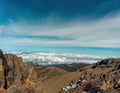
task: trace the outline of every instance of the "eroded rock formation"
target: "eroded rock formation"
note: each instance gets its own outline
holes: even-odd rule
[[[120,93],[120,58],[109,58],[111,59],[106,59],[96,63],[90,66],[86,67],[81,70],[80,71],[80,76],[81,80],[79,80],[75,82],[74,84],[76,84],[77,86],[75,88],[71,88],[73,87],[68,85],[66,88],[63,88],[60,93]],[[79,81],[79,85],[78,86],[77,84],[78,81]]]
[[[42,82],[44,82],[46,80],[54,77],[61,74],[62,72],[62,70],[58,70],[57,68],[47,67],[42,66],[38,65],[34,65],[34,64],[30,62],[24,63],[22,62],[22,58],[20,57],[15,56],[17,55],[7,54],[3,54],[2,50],[0,50],[0,93],[42,93],[41,81]]]

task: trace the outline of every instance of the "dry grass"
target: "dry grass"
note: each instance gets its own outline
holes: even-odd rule
[[[69,84],[70,82],[71,81],[79,78],[80,74],[80,72],[72,72],[70,73],[69,71],[68,73],[64,73],[60,76],[58,76],[45,82],[42,84],[43,88],[44,91],[42,92],[47,93],[59,93],[60,89],[65,86]]]

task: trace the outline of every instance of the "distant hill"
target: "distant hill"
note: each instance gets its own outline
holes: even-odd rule
[[[89,65],[90,64],[82,63],[74,63],[70,64],[64,64],[52,65],[48,65],[51,67],[55,67],[65,70],[69,72],[73,72],[79,70],[79,69]]]

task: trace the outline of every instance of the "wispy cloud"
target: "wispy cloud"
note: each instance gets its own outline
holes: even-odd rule
[[[2,25],[0,25],[0,34],[1,34],[4,28],[4,26]]]
[[[109,15],[100,20],[86,21],[83,22],[82,20],[76,19],[69,22],[58,23],[56,24],[51,20],[44,22],[45,23],[40,22],[36,24],[34,23],[28,23],[26,20],[20,19],[20,21],[15,21],[17,22],[12,21],[11,20],[9,24],[2,26],[0,26],[0,32],[2,35],[2,37],[1,39],[5,41],[7,44],[24,46],[29,45],[29,46],[48,45],[63,45],[82,46],[90,46],[109,47],[120,47],[120,25],[119,27],[120,21],[120,16],[119,14],[116,16],[109,16]],[[4,32],[5,33],[1,32],[4,30]],[[4,28],[3,30],[3,26]],[[54,17],[53,18],[54,20]]]

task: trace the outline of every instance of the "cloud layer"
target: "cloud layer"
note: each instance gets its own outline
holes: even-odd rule
[[[120,41],[119,43],[120,35],[120,25],[119,27],[120,21],[120,16],[118,15],[116,16],[111,17],[107,16],[105,17],[101,20],[86,21],[82,22],[81,20],[74,20],[68,23],[66,22],[58,24],[54,24],[54,22],[49,20],[44,24],[43,25],[40,21],[38,24],[30,23],[24,20],[22,21],[18,21],[16,22],[12,21],[11,20],[9,24],[0,26],[1,39],[2,41],[4,40],[6,44],[16,45],[23,46],[30,46],[49,45],[60,45],[85,46],[91,46],[110,47],[120,47]]]

